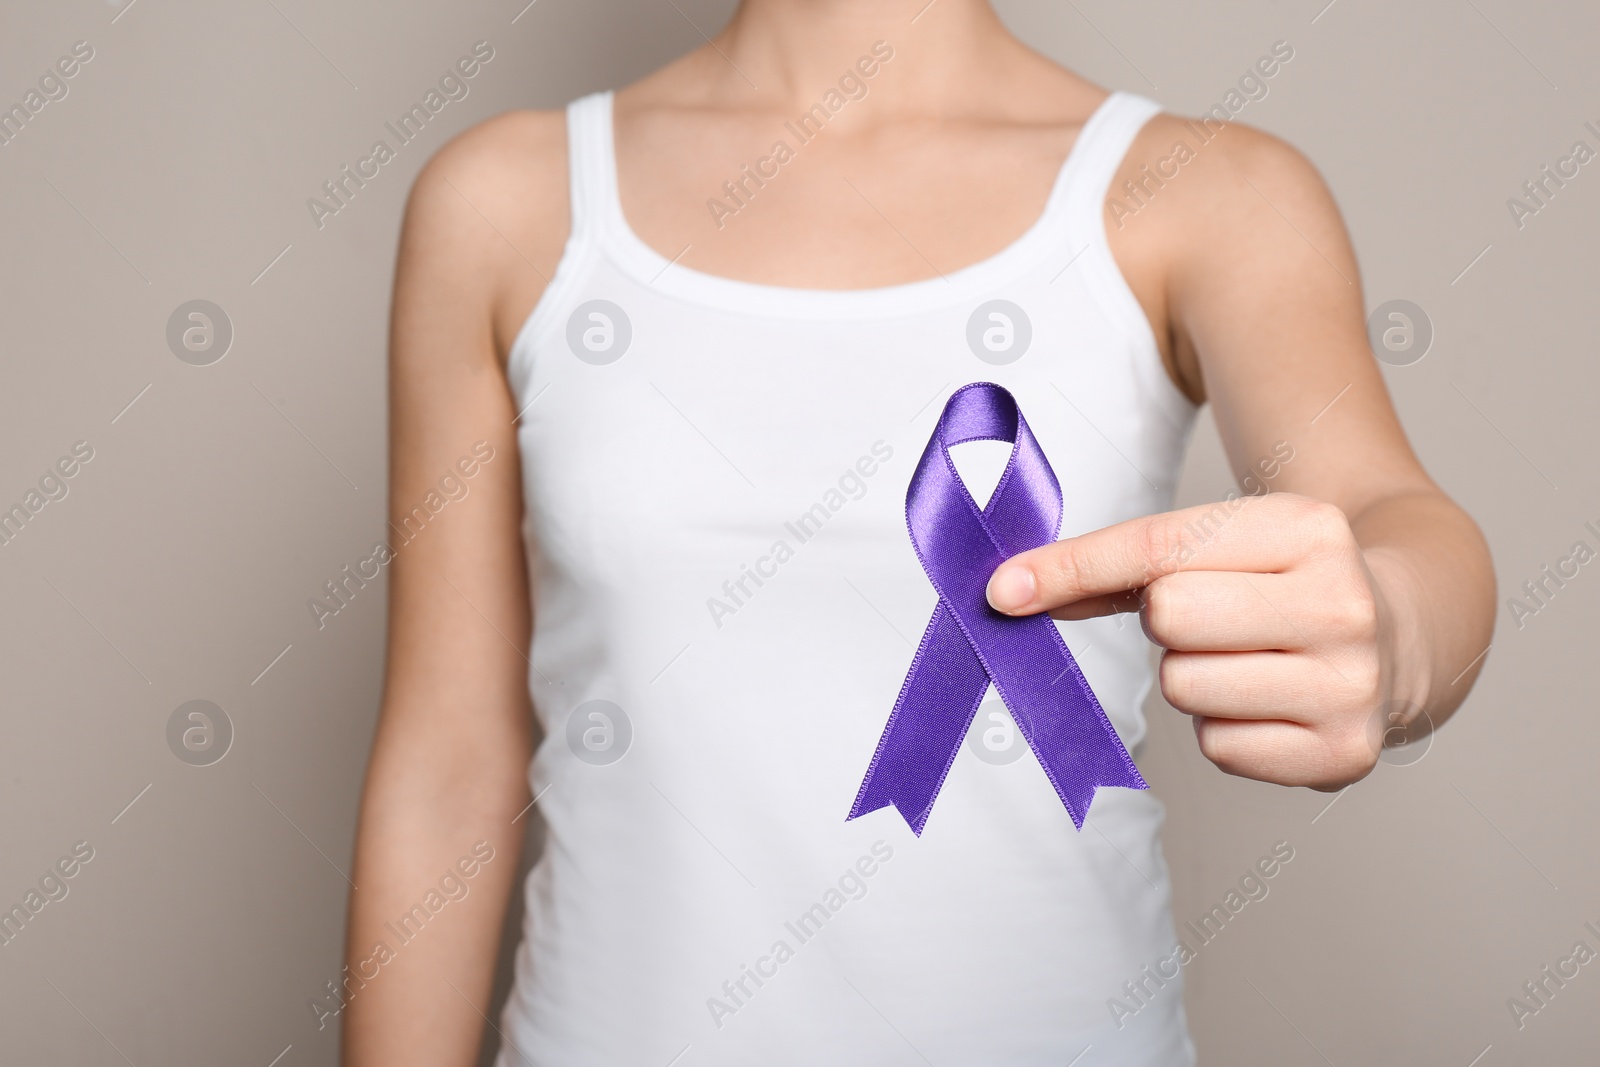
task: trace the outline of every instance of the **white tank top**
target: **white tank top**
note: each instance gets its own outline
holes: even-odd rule
[[[1080,833],[991,690],[918,838],[892,807],[845,821],[937,599],[907,534],[908,481],[949,394],[969,381],[995,381],[1012,392],[1062,484],[1065,537],[1168,508],[1195,410],[1166,376],[1150,326],[1110,252],[1101,211],[1112,174],[1156,104],[1114,93],[1083,127],[1036,223],[995,256],[936,278],[872,290],[813,290],[754,284],[689,270],[647,246],[627,225],[617,197],[609,92],[568,106],[572,230],[557,272],[513,344],[508,371],[517,402],[534,620],[530,686],[545,736],[529,769],[547,843],[526,884],[527,919],[503,1026],[502,1066],[899,1064],[1163,1066],[1192,1063],[1159,829],[1164,809],[1150,792],[1102,788]],[[1152,655],[1135,619],[1057,624],[1125,744],[1138,759]],[[980,504],[998,476],[1008,446],[964,445],[955,455]]]

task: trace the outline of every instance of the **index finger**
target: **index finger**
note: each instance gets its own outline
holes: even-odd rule
[[[1302,520],[1332,507],[1307,498],[1274,493],[1264,497],[1244,497],[1138,518],[1018,554],[997,567],[988,584],[988,600],[995,609],[1014,615],[1036,614],[1088,598],[1136,590],[1167,574],[1194,569],[1271,573],[1289,569],[1304,553]]]

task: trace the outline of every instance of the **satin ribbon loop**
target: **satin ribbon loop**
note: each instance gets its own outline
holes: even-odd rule
[[[980,381],[960,388],[949,399],[908,486],[906,512],[911,542],[939,599],[846,821],[892,805],[919,837],[991,681],[1078,830],[1100,785],[1148,788],[1048,614],[1011,618],[992,609],[986,599],[987,582],[998,565],[1013,555],[1056,540],[1064,505],[1059,482],[1012,395],[999,385]],[[986,506],[978,507],[950,459],[950,447],[979,439],[1011,443],[1008,463]]]

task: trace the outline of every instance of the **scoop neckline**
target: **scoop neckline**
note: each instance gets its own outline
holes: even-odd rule
[[[987,257],[949,272],[893,285],[866,288],[836,289],[775,285],[704,272],[669,259],[644,241],[628,222],[620,200],[614,133],[614,90],[597,93],[598,163],[602,185],[599,207],[606,223],[602,237],[615,262],[655,291],[696,304],[710,304],[753,314],[798,316],[829,314],[844,317],[894,315],[970,297],[1018,276],[1061,248],[1071,191],[1097,131],[1128,93],[1111,90],[1084,122],[1055,175],[1041,213],[1020,235]]]

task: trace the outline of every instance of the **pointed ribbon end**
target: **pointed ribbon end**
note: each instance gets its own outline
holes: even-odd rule
[[[920,838],[931,810],[931,802],[919,813],[908,813],[894,798],[884,799],[873,802],[858,798],[846,818],[846,822],[885,808],[893,808],[908,826],[914,835]]]

